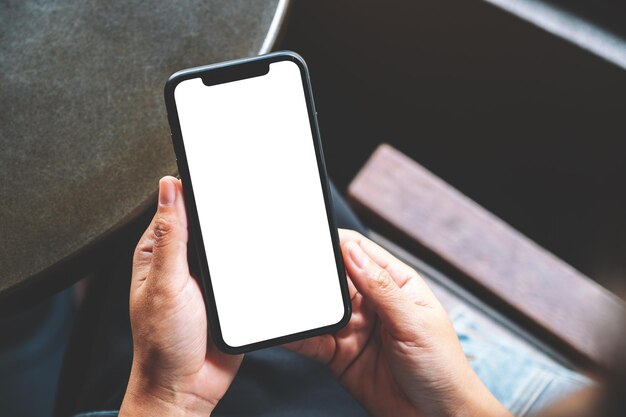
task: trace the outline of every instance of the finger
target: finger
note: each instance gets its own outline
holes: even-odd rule
[[[133,258],[132,277],[131,288],[135,288],[141,284],[146,278],[149,272],[152,261],[153,243],[153,238],[154,216],[151,222],[139,240],[134,252]]]
[[[151,269],[148,278],[156,283],[163,281],[173,285],[178,284],[184,284],[189,274],[187,258],[187,246],[188,236],[186,215],[181,186],[179,180],[172,177],[163,177],[159,183],[159,198],[157,211],[152,226],[152,237],[153,241]]]
[[[287,349],[295,352],[299,354],[325,364],[329,363],[333,357],[336,349],[336,341],[331,335],[327,334],[297,341],[288,343],[282,346]]]
[[[362,295],[371,305],[383,324],[391,334],[400,339],[410,336],[414,330],[415,305],[405,294],[387,271],[371,259],[355,241],[349,241],[344,246],[344,258],[347,270],[354,284]]]
[[[339,232],[342,246],[346,243],[352,241],[356,242],[365,252],[371,259],[388,272],[401,288],[408,280],[419,276],[415,270],[399,260],[394,256],[383,248],[356,231],[344,229],[340,229]]]
[[[387,271],[398,285],[415,302],[422,305],[427,305],[438,306],[439,304],[436,298],[422,277],[412,268],[397,258],[379,245],[355,231],[346,229],[339,229],[340,238],[343,245],[350,241],[356,242],[373,261]]]

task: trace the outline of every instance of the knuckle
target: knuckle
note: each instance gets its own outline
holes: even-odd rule
[[[150,251],[145,242],[141,241],[137,244],[137,245],[134,250],[133,257],[133,264],[137,265],[142,263],[148,259],[150,254]]]
[[[423,278],[414,269],[410,268],[409,268],[405,276],[405,281],[408,282],[414,282],[420,284],[423,280]]]
[[[139,245],[137,245],[134,250],[133,255],[133,265],[137,265],[141,263],[142,256],[142,252]]]
[[[162,246],[167,244],[175,230],[176,226],[175,221],[171,219],[162,216],[158,216],[155,220],[154,229],[154,242],[155,246]]]
[[[391,289],[392,285],[391,278],[386,270],[382,268],[377,268],[370,271],[370,281],[372,286],[379,290],[387,291]]]
[[[142,242],[139,242],[136,246],[133,253],[133,261],[136,262],[140,258],[142,251],[143,253]]]

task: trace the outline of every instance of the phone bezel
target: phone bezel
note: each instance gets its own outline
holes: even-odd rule
[[[336,331],[343,327],[349,322],[351,315],[351,305],[348,287],[330,191],[312,92],[310,78],[306,64],[302,57],[292,51],[280,51],[264,55],[178,71],[169,78],[165,85],[164,94],[168,118],[171,130],[172,141],[183,186],[185,203],[188,217],[190,241],[197,250],[189,258],[198,262],[198,274],[206,305],[210,333],[215,344],[222,351],[229,354],[239,354],[324,334]],[[217,79],[225,79],[214,84],[234,81],[252,77],[259,71],[258,67],[281,61],[290,61],[297,64],[301,75],[317,162],[331,237],[344,308],[344,314],[340,321],[334,324],[240,346],[230,346],[223,339],[207,261],[193,189],[174,94],[176,86],[186,80],[197,78],[205,78],[217,75]]]

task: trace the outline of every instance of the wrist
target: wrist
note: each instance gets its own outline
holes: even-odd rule
[[[471,383],[464,384],[460,396],[459,406],[449,414],[454,417],[512,417],[509,411],[494,396],[483,383],[475,372],[470,368],[471,375],[468,379]]]
[[[210,416],[216,404],[195,394],[180,390],[173,384],[165,385],[148,373],[140,371],[134,363],[129,381],[119,415],[121,417],[131,417],[147,415],[155,415],[166,417],[181,417]]]

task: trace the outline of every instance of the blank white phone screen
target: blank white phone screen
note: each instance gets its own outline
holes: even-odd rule
[[[200,78],[186,80],[177,85],[174,93],[200,224],[223,340],[233,348],[338,323],[343,317],[344,307],[305,98],[300,68],[290,60],[272,63],[266,75],[210,86],[205,86]]]

